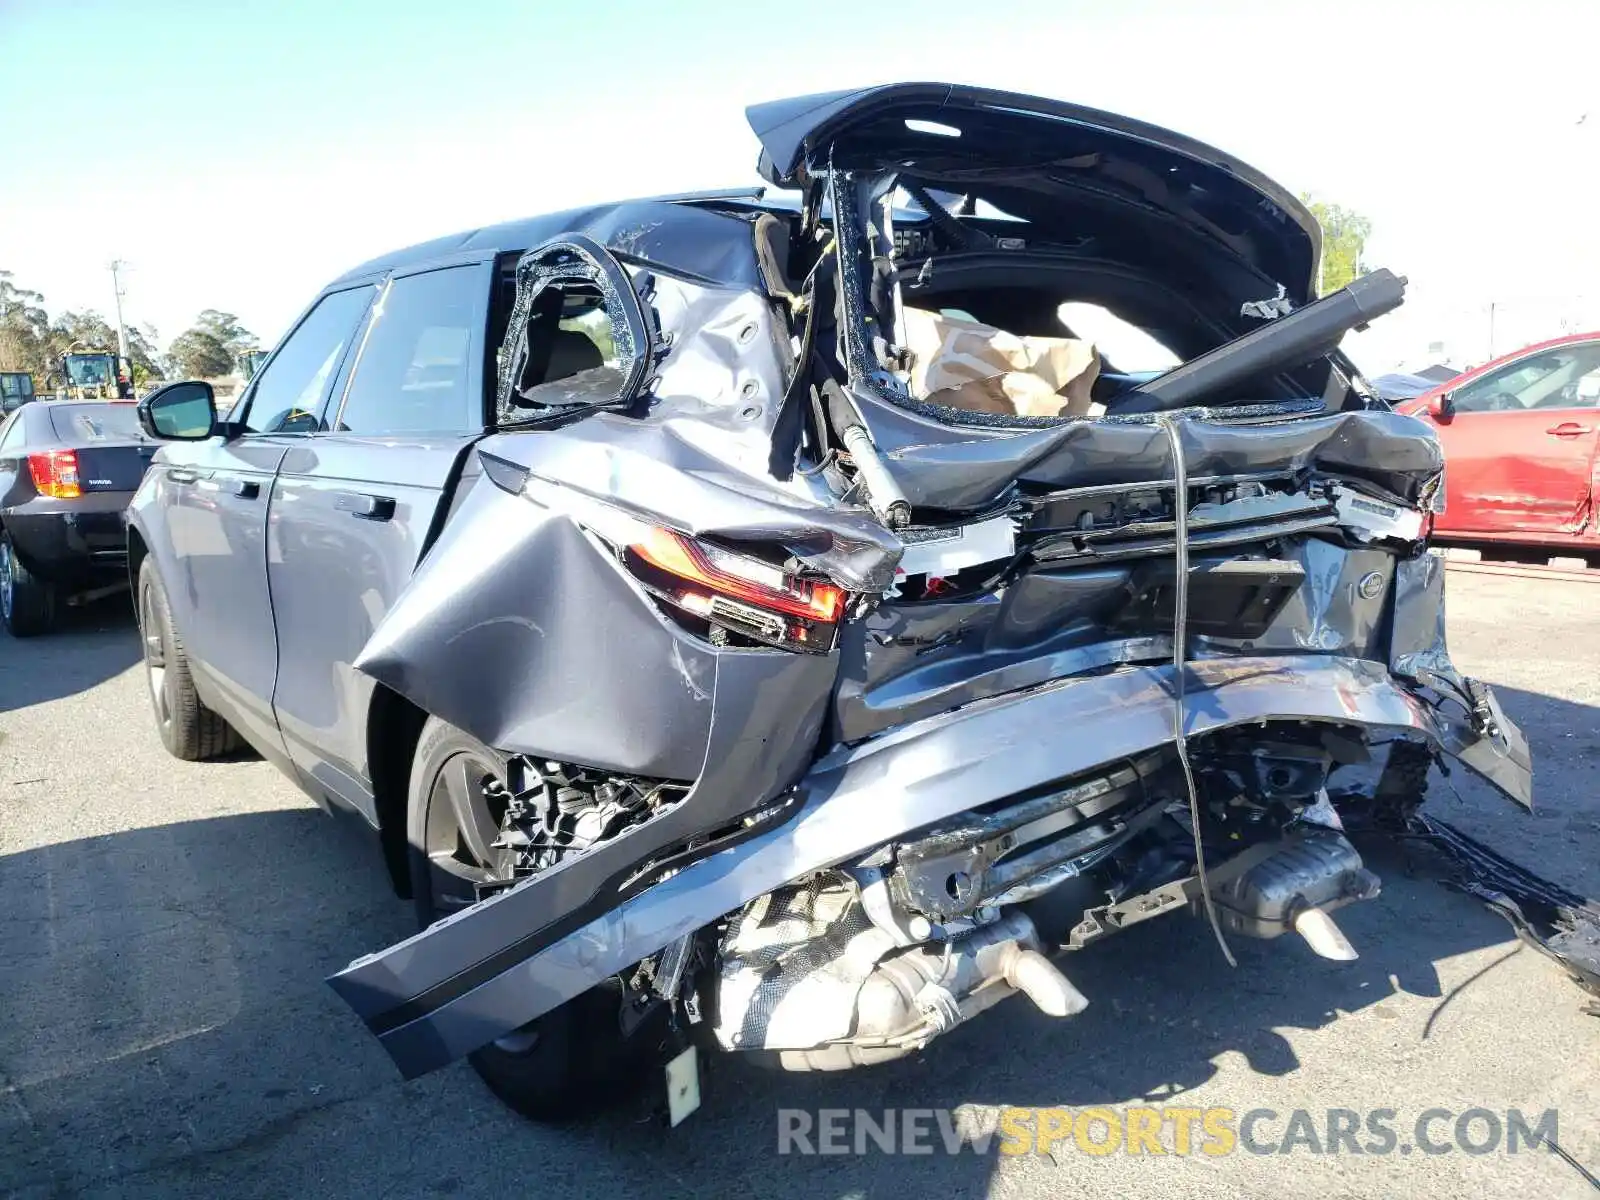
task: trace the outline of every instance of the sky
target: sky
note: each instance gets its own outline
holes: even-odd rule
[[[1325,0],[1135,0],[988,2],[713,4],[692,0],[558,4],[545,0],[331,0],[220,4],[171,0],[0,0],[0,267],[45,296],[49,309],[113,309],[110,261],[124,260],[125,319],[154,327],[163,346],[207,307],[231,311],[270,345],[326,281],[375,254],[461,229],[592,201],[753,182],[757,147],[742,108],[763,99],[897,80],[936,79],[1057,97],[1154,121],[1227,150],[1293,189],[1361,211],[1375,226],[1365,258],[1411,279],[1409,305],[1346,345],[1369,372],[1416,365],[1438,340],[1463,362],[1486,357],[1492,303],[1497,352],[1576,323],[1600,328],[1600,4],[1593,0]]]

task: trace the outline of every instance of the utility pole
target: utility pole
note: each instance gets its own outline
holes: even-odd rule
[[[124,293],[120,283],[119,272],[127,265],[120,260],[114,260],[108,265],[112,276],[115,304],[119,357],[124,360],[128,360],[128,343],[124,324],[121,301]]]
[[[1493,360],[1495,356],[1495,327],[1496,305],[1495,301],[1490,301],[1488,308],[1488,357],[1487,361]]]

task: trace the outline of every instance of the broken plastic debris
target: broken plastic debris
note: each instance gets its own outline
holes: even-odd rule
[[[1246,302],[1241,305],[1240,316],[1268,320],[1287,315],[1294,309],[1287,297],[1284,285],[1278,284],[1276,297]]]

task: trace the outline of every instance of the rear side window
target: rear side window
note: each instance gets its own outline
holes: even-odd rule
[[[584,235],[568,234],[527,251],[516,263],[516,295],[500,357],[497,390],[497,422],[512,425],[602,406],[626,407],[638,392],[650,361],[652,337],[631,276],[610,253]]]
[[[248,430],[261,433],[310,432],[320,427],[320,414],[338,368],[376,289],[370,285],[325,295],[286,339],[274,358],[257,377],[246,420]]]
[[[23,440],[23,414],[19,411],[5,418],[0,424],[0,451],[11,449],[21,444]]]
[[[484,424],[483,392],[481,380],[482,336],[488,281],[487,266],[475,265],[450,268],[394,279],[375,313],[334,429],[359,435],[480,432]]]
[[[102,403],[96,404],[51,405],[49,409],[51,421],[57,438],[68,445],[79,445],[104,441],[144,440],[134,405]]]

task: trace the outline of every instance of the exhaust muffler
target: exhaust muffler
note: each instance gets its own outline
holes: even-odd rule
[[[901,1058],[1015,993],[1023,993],[1045,1014],[1062,1018],[1083,1011],[1089,1002],[1043,953],[1037,932],[1026,914],[1013,912],[957,940],[919,944],[891,953],[888,938],[873,928],[851,937],[843,953],[799,974],[771,963],[753,980],[750,966],[735,959],[722,977],[716,1033],[725,1048],[748,1051],[756,1061],[788,1070],[839,1070]],[[863,945],[881,939],[881,956],[864,971],[851,970],[861,963]]]

